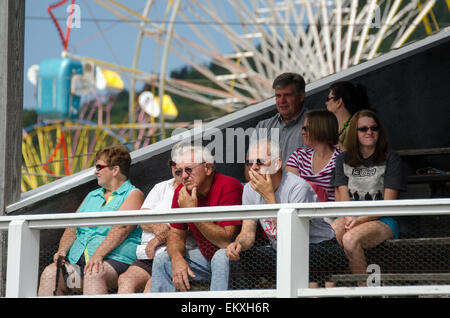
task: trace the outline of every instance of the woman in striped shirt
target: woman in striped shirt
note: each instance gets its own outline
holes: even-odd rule
[[[336,158],[340,152],[335,146],[338,142],[338,123],[334,114],[326,110],[311,110],[305,116],[304,125],[301,132],[303,136],[305,147],[298,148],[290,156],[285,169],[287,171],[298,175],[310,183],[315,188],[323,189],[328,195],[327,201],[335,201],[334,187],[330,186],[330,181],[335,165]]]

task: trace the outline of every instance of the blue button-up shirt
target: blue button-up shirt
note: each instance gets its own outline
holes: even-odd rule
[[[306,110],[304,105],[298,117],[290,121],[286,124],[279,113],[268,119],[260,121],[256,126],[257,137],[262,138],[266,137],[273,140],[276,137],[271,135],[278,133],[279,138],[278,142],[280,147],[283,163],[283,170],[291,154],[298,148],[303,146],[303,137],[301,131],[304,121]],[[277,132],[271,131],[271,129],[277,129]],[[264,127],[267,130],[259,130]]]

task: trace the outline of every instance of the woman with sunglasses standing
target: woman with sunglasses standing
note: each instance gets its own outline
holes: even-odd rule
[[[362,109],[369,109],[369,104],[367,95],[364,87],[359,84],[354,84],[348,81],[334,82],[330,87],[328,96],[325,103],[327,110],[333,113],[336,117],[338,121],[338,128],[339,142],[337,145],[341,150],[345,150],[348,132],[348,127],[353,114]]]
[[[304,125],[301,132],[302,133],[305,147],[301,147],[292,153],[286,165],[285,170],[301,177],[310,183],[318,195],[320,201],[334,201],[334,187],[330,186],[331,175],[334,169],[336,159],[340,152],[335,146],[338,142],[338,138],[337,131],[338,123],[335,116],[330,112],[326,110],[311,110],[305,114],[305,118]]]
[[[398,192],[406,189],[406,181],[400,157],[388,148],[387,137],[376,114],[369,110],[362,110],[354,114],[349,127],[347,150],[339,155],[336,161],[336,167],[330,184],[335,187],[336,201],[363,200],[393,200],[398,198]],[[349,261],[350,270],[354,274],[366,274],[367,264],[363,250],[373,248],[387,239],[398,238],[398,222],[391,217],[374,217],[364,216],[356,217],[350,216],[336,219],[332,224],[339,244],[343,247]],[[359,286],[364,286],[366,282],[359,282]]]
[[[110,289],[116,288],[119,275],[126,271],[129,266],[136,258],[136,248],[140,242],[142,230],[134,225],[108,226],[67,228],[61,238],[58,249],[53,258],[54,262],[46,267],[41,276],[38,296],[62,295],[70,289],[73,291],[82,290],[84,295],[99,294],[107,294]],[[139,210],[144,200],[144,194],[129,181],[129,172],[131,164],[130,152],[122,145],[105,148],[97,152],[96,159],[95,173],[99,188],[88,193],[76,213],[131,210]]]

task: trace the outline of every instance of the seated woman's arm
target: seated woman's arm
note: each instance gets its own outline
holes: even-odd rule
[[[293,174],[298,176],[299,174],[299,170],[300,169],[296,168],[290,166],[286,166],[285,169],[285,171],[293,173]]]
[[[385,188],[384,193],[384,200],[396,200],[398,197],[398,190],[389,188]]]
[[[64,264],[64,260],[67,255],[68,252],[75,241],[77,237],[77,232],[76,228],[66,228],[60,240],[57,252],[54,254],[53,259],[55,263],[57,262],[58,258],[62,257],[63,259],[62,264]],[[80,209],[81,204],[77,209],[78,212],[79,207]]]
[[[54,254],[53,259],[56,263],[59,257],[63,257],[63,260],[67,255],[67,253],[70,249],[75,240],[77,235],[76,228],[66,228],[60,240],[58,249],[56,253]]]
[[[88,263],[85,268],[85,272],[92,269],[90,268],[95,265],[102,269],[103,258],[123,242],[126,238],[133,230],[137,225],[116,225],[111,228],[103,242],[100,245],[90,259]],[[128,195],[123,203],[119,209],[119,211],[130,210],[139,210],[143,202],[144,198],[144,194],[139,190],[134,190]]]
[[[345,226],[346,230],[348,230],[360,224],[361,224],[372,221],[377,220],[381,217],[379,216],[361,216],[357,217],[346,217],[347,220]],[[398,190],[393,189],[389,188],[385,188],[384,193],[384,200],[393,200],[397,199],[398,195]]]
[[[387,188],[385,188],[384,193],[384,200],[394,200],[398,198],[398,190]],[[380,216],[361,216],[356,219],[356,224],[353,225],[361,224],[367,222],[376,220],[380,218]]]
[[[335,187],[335,201],[349,201],[350,199],[348,191],[348,186],[344,185],[339,186]]]

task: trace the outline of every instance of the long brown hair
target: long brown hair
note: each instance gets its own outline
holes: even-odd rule
[[[358,124],[358,120],[363,117],[368,117],[373,119],[376,123],[379,128],[379,135],[375,149],[373,157],[375,163],[383,162],[386,158],[386,152],[388,148],[387,136],[381,123],[379,119],[375,113],[370,110],[364,109],[356,112],[352,118],[350,123],[348,132],[346,150],[348,154],[347,159],[348,164],[353,167],[357,167],[361,165],[363,161],[359,150],[360,144],[359,146],[358,131],[357,132]]]

